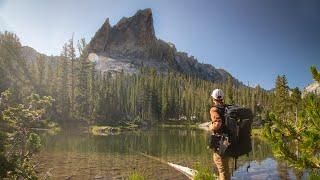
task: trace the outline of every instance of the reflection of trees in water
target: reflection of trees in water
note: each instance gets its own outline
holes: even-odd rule
[[[287,180],[289,176],[288,171],[289,170],[287,164],[285,163],[278,162],[277,165],[277,170],[279,174],[279,178],[282,180]]]
[[[295,175],[296,179],[297,180],[301,180],[303,176],[304,172],[301,170],[299,170],[295,168],[294,167],[293,171]]]
[[[115,157],[119,156],[129,158],[136,158],[140,156],[136,152],[141,152],[189,167],[193,167],[198,163],[211,168],[213,166],[211,149],[205,149],[208,144],[208,134],[198,130],[181,128],[181,129],[160,128],[146,131],[128,132],[112,136],[92,136],[85,134],[76,135],[67,133],[51,137],[45,137],[46,144],[45,151],[60,154],[59,152],[75,153],[84,153],[91,157],[100,156],[108,154]],[[238,167],[243,166],[247,166],[248,162],[255,161],[259,164],[268,157],[272,157],[272,153],[270,145],[266,142],[258,138],[252,138],[252,151],[249,156],[250,157],[244,156],[238,158]],[[287,176],[289,168],[283,165],[279,165],[278,170],[281,178],[285,179]],[[296,174],[297,179],[301,179],[302,173],[297,171],[292,171]],[[230,168],[233,167],[233,161],[230,159]],[[116,157],[113,161],[117,161]]]
[[[291,179],[289,173],[290,170],[292,170],[293,174],[291,176],[293,175],[294,176],[296,180],[301,180],[304,174],[305,173],[301,170],[300,170],[293,168],[290,167],[285,163],[278,161],[277,162],[277,170],[279,174],[279,178],[282,180],[284,180]]]
[[[88,151],[92,153],[108,152],[115,153],[131,153],[136,151],[148,153],[152,155],[180,155],[180,154],[192,156],[193,155],[206,155],[210,151],[206,149],[207,144],[207,140],[202,133],[200,133],[196,130],[158,129],[154,129],[156,130],[141,132],[130,132],[117,135],[103,136],[91,136],[83,134],[71,134],[64,133],[51,137],[44,137],[45,142],[45,150],[53,152],[58,151],[79,152]]]
[[[256,160],[258,163],[262,163],[260,162],[268,157],[272,156],[272,151],[270,145],[268,144],[264,141],[258,138],[252,138],[252,151],[250,155],[252,156],[252,159]]]

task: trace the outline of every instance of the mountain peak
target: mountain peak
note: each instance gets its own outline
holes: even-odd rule
[[[152,10],[149,8],[142,10],[138,10],[133,16],[129,18],[125,17],[121,18],[115,26],[116,27],[123,27],[121,26],[128,24],[126,23],[134,22],[141,25],[145,25],[149,26],[153,28],[153,23]]]
[[[96,52],[104,51],[109,37],[109,34],[111,27],[109,20],[109,18],[107,18],[101,27],[96,33],[94,37],[92,39],[89,44],[89,51]]]
[[[109,20],[109,18],[106,18],[105,23],[104,21],[103,27],[111,27]]]
[[[145,8],[147,9],[140,10],[139,9],[135,15],[141,14],[144,15],[148,16],[152,16],[152,12],[151,8]]]
[[[107,71],[115,67],[114,69],[121,69],[121,67],[133,67],[133,69],[137,69],[141,66],[152,67],[162,72],[168,72],[168,70],[177,71],[192,76],[216,82],[225,82],[227,78],[230,74],[223,70],[218,70],[211,65],[199,63],[193,56],[189,57],[186,53],[178,52],[173,44],[156,38],[153,23],[153,17],[151,9],[138,10],[132,17],[124,17],[115,25],[111,27],[108,20],[105,22],[92,39],[89,45],[89,53],[95,53],[95,57],[99,57],[100,61],[98,62],[101,71]],[[234,79],[235,84],[241,84],[238,80]]]
[[[113,56],[129,56],[142,58],[147,56],[151,48],[155,45],[156,38],[154,30],[153,23],[152,11],[148,8],[149,9],[139,10],[134,16],[127,18],[125,17],[120,20],[115,26],[111,27],[108,18],[106,21],[94,36],[89,45],[89,51],[96,53],[101,53]]]

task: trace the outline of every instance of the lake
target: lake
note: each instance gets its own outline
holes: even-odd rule
[[[213,170],[212,155],[211,150],[206,148],[208,139],[208,135],[205,131],[197,129],[179,128],[159,128],[141,131],[127,132],[106,136],[95,136],[85,133],[76,133],[73,131],[65,131],[53,136],[43,136],[44,146],[41,152],[36,158],[39,163],[37,170],[41,177],[49,177],[53,179],[127,179],[132,172],[137,171],[147,179],[171,179],[178,180],[187,178],[164,163],[165,162],[172,162],[186,167],[194,168],[199,165],[208,167]],[[283,163],[279,163],[273,158],[270,145],[258,138],[252,138],[253,150],[250,154],[249,157],[245,156],[238,158],[237,169],[233,168],[233,160],[231,159],[229,164],[233,171],[233,175],[232,179],[306,179],[306,174],[301,172],[296,171]]]

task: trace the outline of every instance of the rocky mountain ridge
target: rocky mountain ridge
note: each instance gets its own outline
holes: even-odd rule
[[[197,59],[192,56],[190,56],[186,53],[177,51],[173,44],[159,39],[155,36],[152,13],[151,9],[145,9],[143,10],[139,10],[134,16],[127,18],[122,18],[116,25],[111,26],[108,18],[104,23],[91,40],[88,47],[90,54],[91,60],[97,62],[98,68],[102,71],[119,71],[123,70],[127,72],[134,72],[142,66],[151,67],[155,68],[160,72],[166,72],[169,70],[173,70],[188,75],[214,82],[225,82],[230,75],[236,85],[244,85],[226,71],[222,69],[216,69],[213,65],[199,63]]]
[[[314,93],[315,94],[320,95],[320,83],[316,82],[314,82],[310,84],[303,89],[302,93],[302,97],[304,97],[306,95],[310,93]]]

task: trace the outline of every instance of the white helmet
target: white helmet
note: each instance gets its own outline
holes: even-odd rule
[[[213,89],[211,96],[216,100],[223,100],[224,96],[224,94],[222,90],[220,89],[215,89],[214,91]]]

